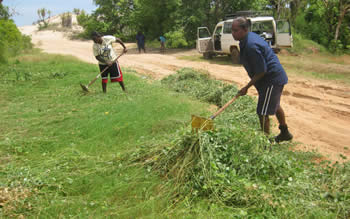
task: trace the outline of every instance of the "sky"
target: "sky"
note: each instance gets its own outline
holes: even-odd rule
[[[76,8],[85,10],[85,12],[90,13],[97,8],[96,7],[93,2],[93,0],[3,0],[2,5],[9,7],[10,11],[16,13],[11,17],[15,22],[17,26],[22,26],[31,25],[39,19],[37,12],[38,9],[44,8],[51,11],[52,16],[60,14],[66,12],[73,12],[73,9]]]

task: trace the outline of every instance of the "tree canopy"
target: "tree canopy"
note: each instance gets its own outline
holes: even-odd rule
[[[185,40],[187,46],[193,46],[196,38],[197,27],[206,26],[212,31],[217,22],[224,19],[226,15],[238,11],[244,10],[267,11],[274,15],[275,19],[288,19],[291,23],[294,32],[298,33],[323,45],[332,50],[335,49],[346,50],[350,45],[350,0],[239,0],[166,0],[162,1],[156,0],[93,0],[98,8],[90,15],[83,13],[80,14],[78,20],[86,29],[85,37],[95,30],[99,31],[104,34],[113,34],[117,35],[125,40],[134,40],[135,36],[138,31],[142,31],[148,39],[156,38],[161,35],[177,35],[173,38],[181,37]]]

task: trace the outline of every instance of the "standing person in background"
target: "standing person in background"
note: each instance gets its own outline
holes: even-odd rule
[[[146,53],[145,48],[145,37],[141,31],[139,31],[136,36],[137,45],[138,47],[139,53],[141,53],[141,48],[144,52],[145,53]]]
[[[258,99],[257,112],[262,130],[268,135],[270,134],[270,124],[269,115],[276,115],[279,123],[280,134],[273,139],[277,142],[292,140],[293,137],[289,131],[285,118],[285,114],[280,104],[280,100],[284,86],[288,81],[288,77],[279,60],[269,45],[257,34],[248,31],[249,23],[244,17],[239,17],[234,19],[232,25],[232,35],[234,39],[239,41],[240,49],[240,59],[250,78],[251,78],[250,82],[239,91],[237,95],[242,96],[246,95],[249,88],[254,85],[258,92]]]
[[[160,41],[160,51],[161,53],[165,53],[165,41],[166,41],[165,37],[161,36],[158,38],[158,41]]]
[[[114,60],[118,57],[117,56],[112,46],[112,42],[117,42],[124,48],[123,53],[128,52],[124,44],[120,39],[110,35],[104,36],[97,32],[92,32],[92,38],[94,42],[93,47],[93,53],[95,57],[99,62],[99,68],[101,72],[107,67],[109,68],[101,75],[102,79],[102,89],[105,94],[107,90],[108,75],[110,75],[110,79],[112,83],[118,81],[121,87],[124,92],[126,91],[123,81],[123,76],[118,62]]]

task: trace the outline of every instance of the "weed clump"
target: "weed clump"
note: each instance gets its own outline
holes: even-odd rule
[[[161,82],[169,87],[173,90],[177,92],[189,94],[191,96],[202,101],[214,104],[220,107],[224,105],[222,97],[227,93],[237,93],[238,89],[235,86],[226,84],[220,81],[215,80],[211,80],[208,74],[203,72],[196,72],[195,70],[188,68],[183,68],[178,71],[177,74],[171,75],[168,77],[163,79]]]

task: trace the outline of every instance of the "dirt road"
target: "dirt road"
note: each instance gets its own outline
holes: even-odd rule
[[[328,159],[335,161],[342,161],[340,154],[345,155],[349,161],[350,157],[350,87],[340,83],[305,78],[298,76],[289,74],[289,82],[285,88],[281,103],[286,113],[287,122],[294,137],[294,142],[300,142],[296,148],[309,151],[316,150]],[[186,67],[205,70],[211,74],[214,78],[237,84],[240,87],[248,82],[249,79],[243,67],[240,66],[212,64],[208,62],[196,62],[177,59],[177,56],[190,55],[198,55],[195,50],[188,51],[174,52],[163,55],[159,54],[158,51],[151,51],[146,54],[138,54],[135,48],[135,44],[126,44],[129,50],[128,54],[124,56],[119,60],[122,67],[129,67],[134,69],[140,73],[148,75],[156,79],[160,79],[166,76],[174,73],[179,69]],[[31,35],[34,44],[45,52],[49,53],[66,54],[75,56],[84,61],[92,63],[97,63],[95,59],[92,55],[92,41],[72,41],[65,37],[63,33],[59,32],[47,31],[36,32],[36,26],[27,26],[19,28],[24,34]],[[253,87],[248,94],[253,96],[257,94]]]

